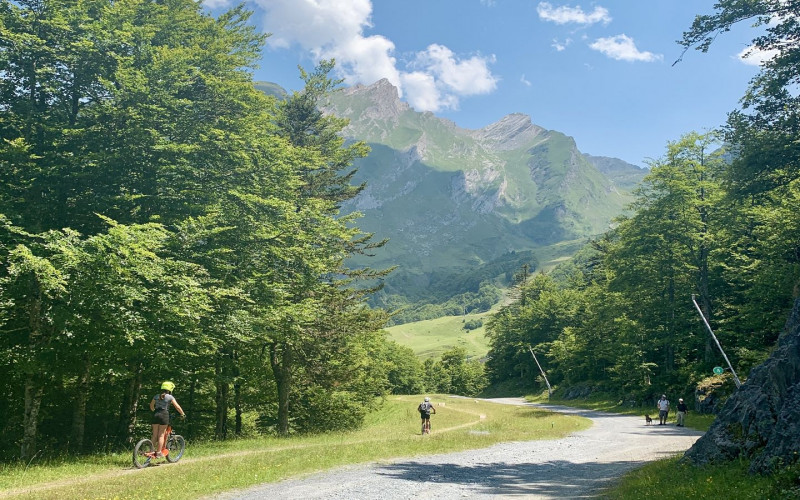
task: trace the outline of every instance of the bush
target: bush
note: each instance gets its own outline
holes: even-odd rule
[[[370,408],[357,399],[353,393],[334,391],[328,392],[324,387],[316,386],[306,389],[298,397],[297,401],[291,404],[291,418],[293,422],[292,427],[300,433],[314,433],[356,429],[363,424],[364,418]]]

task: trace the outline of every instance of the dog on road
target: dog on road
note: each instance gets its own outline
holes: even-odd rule
[[[651,425],[653,421],[653,420],[649,415],[645,415],[646,426],[647,425]]]

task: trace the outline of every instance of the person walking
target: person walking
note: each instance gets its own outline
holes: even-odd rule
[[[677,426],[685,426],[685,417],[688,412],[688,408],[683,399],[679,397],[678,402],[676,407],[677,411]]]
[[[669,410],[669,402],[666,398],[666,395],[662,394],[661,398],[657,403],[657,407],[659,411],[659,421],[660,421],[659,425],[665,425],[666,423]]]

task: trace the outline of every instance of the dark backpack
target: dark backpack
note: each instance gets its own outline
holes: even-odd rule
[[[430,412],[431,405],[427,402],[422,402],[418,407],[418,411],[422,414],[429,414]]]

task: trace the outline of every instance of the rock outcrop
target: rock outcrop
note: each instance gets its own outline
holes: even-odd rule
[[[708,432],[686,452],[684,459],[696,464],[719,463],[739,458],[750,459],[750,473],[767,473],[782,465],[792,464],[797,461],[800,450],[800,299],[797,299],[775,351],[765,362],[752,370],[745,384],[728,399]]]

